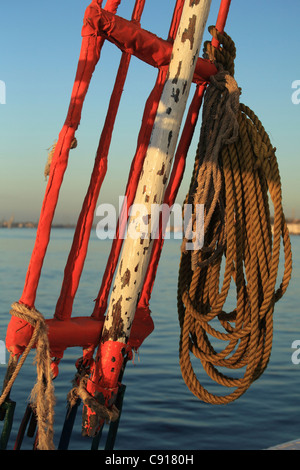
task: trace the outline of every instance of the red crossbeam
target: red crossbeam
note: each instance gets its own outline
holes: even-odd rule
[[[99,34],[104,38],[118,47],[122,51],[133,55],[152,66],[159,68],[169,65],[172,52],[172,42],[168,40],[164,40],[152,33],[140,27],[138,23],[125,19],[100,8],[98,14],[91,17],[86,18],[82,31],[82,37]],[[217,72],[216,67],[208,60],[198,57],[193,81],[197,83],[209,81],[210,76]]]
[[[103,325],[103,320],[95,319],[91,317],[74,317],[66,321],[62,321],[55,319],[47,319],[46,322],[48,329],[48,335],[51,357],[62,358],[65,350],[70,347],[81,347],[85,349],[93,348],[97,346],[101,337]],[[31,339],[33,331],[33,327],[27,322],[24,326],[24,321],[17,318],[14,323],[10,323],[7,330],[6,347],[15,355],[21,355]],[[133,349],[138,350],[145,338],[152,333],[154,327],[153,322],[147,311],[139,308],[133,324],[129,341],[129,346]]]

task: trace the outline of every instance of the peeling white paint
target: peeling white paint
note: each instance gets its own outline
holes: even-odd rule
[[[187,101],[194,72],[211,4],[211,0],[192,1],[186,0],[176,38],[175,38],[168,76],[164,88],[158,109],[153,131],[136,194],[134,204],[143,204],[147,209],[148,214],[151,214],[151,204],[162,204],[167,181],[170,173],[172,162],[176,147],[181,124]],[[115,333],[118,329],[118,341],[126,342],[128,338],[150,258],[153,241],[148,233],[148,237],[142,236],[135,239],[129,238],[125,240],[108,309],[103,331],[103,335],[108,341],[114,330],[114,340],[116,337]],[[135,224],[135,219],[131,218],[128,222]]]

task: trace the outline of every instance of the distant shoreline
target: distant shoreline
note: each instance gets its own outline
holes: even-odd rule
[[[6,229],[17,228],[21,228],[36,229],[39,223],[29,222],[15,222],[11,220],[9,221],[0,221],[0,228]],[[300,235],[300,220],[287,219],[287,225],[290,235]],[[77,224],[53,224],[52,227],[54,229],[75,229]],[[174,233],[179,231],[177,230],[181,228],[174,227],[170,227],[169,232]],[[94,224],[93,229],[97,228]]]
[[[8,229],[15,228],[27,228],[32,229],[37,228],[38,224],[37,223],[27,222],[15,222],[10,224],[6,222],[1,223],[0,221],[0,228]],[[75,228],[77,226],[74,224],[54,224],[53,223],[52,228],[63,228],[67,229],[71,228]]]

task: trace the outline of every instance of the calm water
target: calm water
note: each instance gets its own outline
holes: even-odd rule
[[[217,450],[228,449],[233,450],[262,449],[300,437],[300,365],[293,364],[291,358],[293,351],[291,346],[294,340],[300,340],[299,296],[300,258],[300,237],[292,237],[294,268],[292,281],[286,296],[277,304],[275,312],[275,329],[272,356],[267,371],[238,401],[225,406],[215,406],[202,403],[191,394],[182,379],[178,359],[178,342],[179,334],[176,303],[176,291],[180,241],[166,240],[151,301],[152,314],[155,324],[155,330],[142,346],[133,363],[128,363],[123,382],[127,386],[115,450]],[[0,285],[1,293],[0,316],[0,339],[4,340],[8,323],[10,319],[9,311],[11,303],[18,300],[22,291],[27,268],[35,237],[35,231],[30,229],[0,229]],[[72,239],[72,231],[54,229],[41,279],[36,306],[47,318],[51,318],[60,290],[64,267]],[[111,243],[99,241],[93,233],[84,271],[74,307],[73,316],[90,315],[93,308],[93,301],[98,291]],[[66,399],[75,371],[74,363],[81,354],[80,349],[67,350],[60,367],[60,373],[55,382],[57,403],[56,408],[55,443],[57,446],[66,411]],[[31,352],[12,389],[11,398],[17,402],[14,425],[9,449],[13,444],[35,376],[36,368],[32,364],[34,356]],[[70,448],[82,450],[90,448],[90,440],[81,437],[81,408],[78,413]],[[32,441],[26,437],[22,449],[31,449]],[[1,385],[6,369],[6,365],[0,365]],[[206,379],[203,374],[202,384],[206,387]]]

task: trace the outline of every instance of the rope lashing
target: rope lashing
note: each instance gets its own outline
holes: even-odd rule
[[[57,141],[55,141],[53,145],[48,149],[48,156],[44,171],[45,180],[46,179],[47,179],[50,173],[50,170],[52,161],[57,143]],[[73,149],[77,147],[77,140],[78,139],[74,138],[71,143],[70,149]]]
[[[54,411],[55,399],[52,378],[51,359],[47,331],[47,327],[44,318],[40,312],[35,309],[31,309],[20,303],[16,302],[12,304],[11,315],[19,318],[29,323],[34,329],[30,341],[26,347],[19,361],[16,365],[6,386],[0,399],[0,405],[4,402],[15,380],[31,349],[36,345],[36,355],[35,360],[37,367],[37,380],[35,385],[32,390],[30,398],[31,405],[36,414],[38,422],[38,450],[50,450],[54,449],[53,438]]]
[[[225,404],[235,400],[248,390],[251,384],[261,376],[269,362],[272,347],[273,327],[273,313],[275,304],[284,294],[291,278],[292,264],[291,244],[282,206],[281,182],[275,151],[265,130],[254,112],[239,102],[239,90],[233,78],[235,51],[234,43],[226,33],[221,35],[212,26],[209,31],[221,44],[220,49],[212,48],[210,43],[205,45],[207,56],[214,59],[219,72],[212,79],[205,96],[203,111],[203,122],[190,187],[185,202],[193,204],[194,218],[196,204],[204,204],[204,244],[201,250],[193,252],[186,249],[187,240],[183,240],[178,282],[178,316],[181,330],[179,352],[181,371],[186,384],[195,396],[205,402],[215,404]],[[193,356],[199,360],[206,374],[213,380],[211,392],[198,381]],[[281,284],[276,288],[282,240],[285,261]],[[235,285],[235,307],[229,312],[224,311],[227,298],[231,299],[231,284]],[[225,375],[224,370],[239,370],[240,377]],[[269,195],[274,209],[273,234],[269,200]],[[234,388],[233,392],[226,393],[222,387]],[[222,393],[214,392],[220,388]]]
[[[75,405],[78,398],[81,398],[83,404],[89,407],[94,413],[97,418],[97,422],[102,420],[107,423],[111,422],[115,422],[119,417],[119,411],[114,404],[110,409],[104,405],[100,403],[89,394],[86,389],[88,378],[89,380],[89,374],[84,372],[76,374],[75,378],[73,382],[73,387],[68,394],[67,399],[71,409]]]

